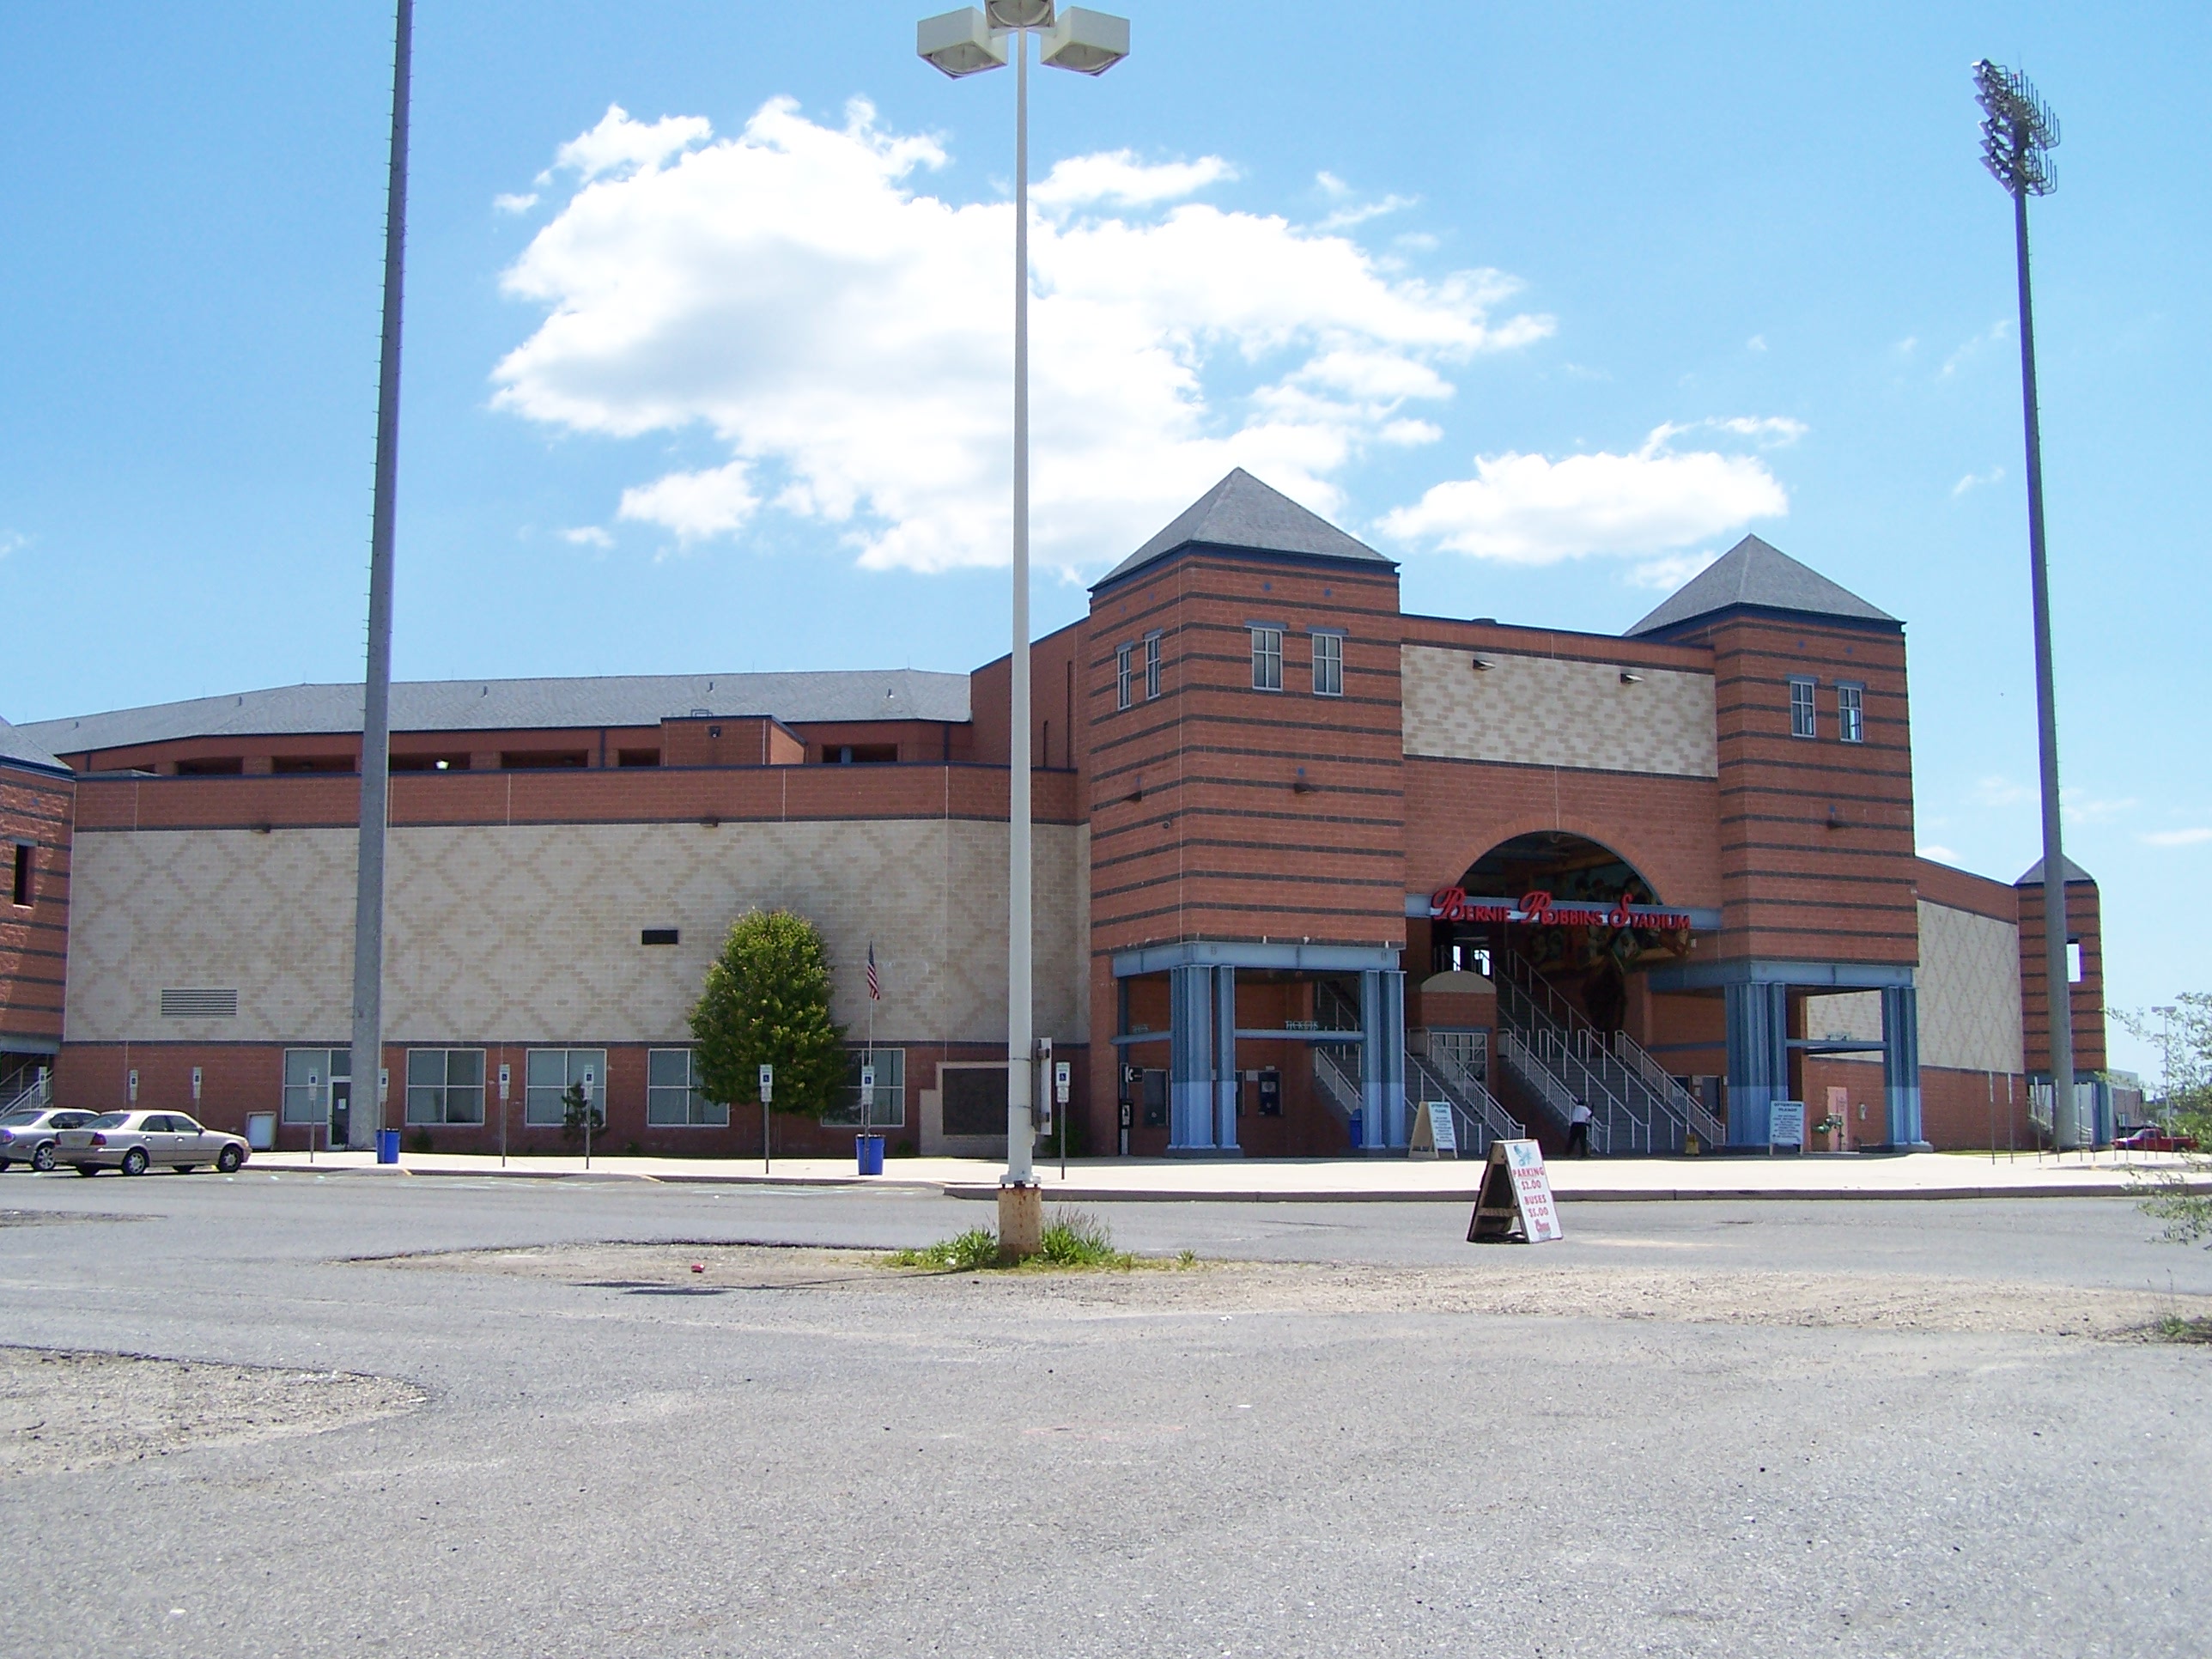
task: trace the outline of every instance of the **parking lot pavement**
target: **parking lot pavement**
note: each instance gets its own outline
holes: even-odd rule
[[[2016,1332],[1761,1321],[1759,1274],[1909,1276],[2172,1297],[2212,1293],[2207,1253],[2157,1243],[2154,1226],[2122,1200],[1610,1205],[1571,1210],[1567,1241],[1537,1250],[1468,1248],[1462,1205],[1097,1205],[1127,1246],[1235,1258],[1509,1273],[1576,1285],[1610,1272],[1736,1285],[1746,1312],[1726,1323],[1565,1304],[1548,1317],[1364,1302],[1358,1272],[1332,1272],[1333,1296],[1237,1307],[1224,1271],[1194,1300],[1174,1272],[1135,1275],[1107,1294],[1065,1279],[806,1283],[423,1270],[349,1258],[611,1240],[750,1240],[877,1247],[928,1241],[978,1219],[975,1205],[929,1194],[272,1176],[0,1180],[0,1307],[9,1343],[395,1378],[419,1406],[303,1437],[223,1439],[96,1468],[17,1474],[3,1488],[18,1555],[61,1569],[33,1575],[5,1613],[8,1650],[54,1654],[392,1651],[475,1654],[1468,1652],[1534,1654],[2197,1652],[2211,1610],[2203,1492],[2212,1477],[2204,1349]]]

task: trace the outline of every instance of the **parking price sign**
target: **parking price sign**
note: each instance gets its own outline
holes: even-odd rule
[[[1564,1236],[1540,1145],[1534,1140],[1493,1140],[1468,1236],[1468,1242],[1502,1241],[1538,1243],[1559,1239]]]

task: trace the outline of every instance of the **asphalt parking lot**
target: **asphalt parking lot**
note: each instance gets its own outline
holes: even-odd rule
[[[1067,1279],[908,1279],[860,1268],[769,1272],[744,1251],[589,1252],[605,1240],[877,1248],[927,1242],[987,1218],[977,1204],[915,1194],[262,1174],[233,1177],[0,1177],[0,1305],[12,1346],[194,1361],[201,1381],[162,1371],[165,1400],[229,1389],[243,1403],[194,1438],[0,1473],[20,1574],[0,1626],[0,1651],[50,1655],[362,1651],[515,1655],[857,1653],[2182,1654],[2205,1650],[2212,1352],[2128,1337],[2128,1321],[2212,1293],[2212,1253],[2167,1246],[2129,1203],[2111,1200],[1573,1205],[1558,1246],[1470,1248],[1460,1206],[1145,1204],[1099,1207],[1127,1247],[1283,1266]],[[253,1415],[258,1367],[289,1379],[285,1420]],[[495,1254],[439,1271],[370,1257],[464,1249]],[[14,1370],[19,1417],[58,1370]]]

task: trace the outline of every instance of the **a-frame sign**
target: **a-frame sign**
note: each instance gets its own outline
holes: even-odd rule
[[[1497,1140],[1493,1141],[1468,1234],[1468,1242],[1549,1242],[1564,1237],[1540,1148],[1534,1140]]]

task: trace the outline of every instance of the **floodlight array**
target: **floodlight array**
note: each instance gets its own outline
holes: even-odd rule
[[[1983,159],[1990,174],[2014,195],[2048,195],[2056,186],[2056,172],[2048,153],[2060,143],[2059,121],[2025,76],[1983,59],[1974,65],[1978,101],[1986,114],[1981,125]]]

